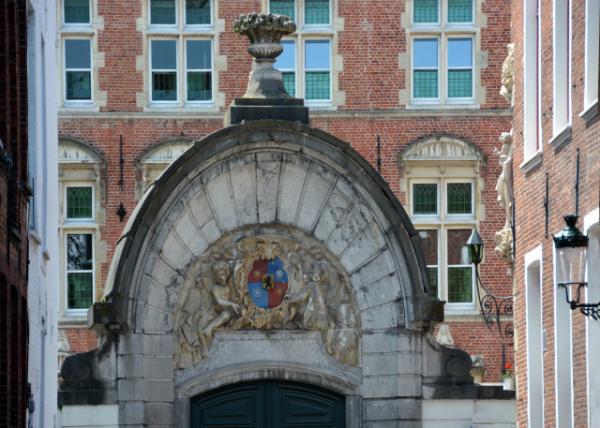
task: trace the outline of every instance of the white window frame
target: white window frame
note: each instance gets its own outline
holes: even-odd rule
[[[571,115],[572,108],[571,73],[572,49],[571,45],[572,35],[572,2],[569,0],[554,0],[553,3],[553,136],[555,137],[562,133],[566,128],[570,127],[572,122]]]
[[[333,41],[329,38],[310,36],[302,39],[303,46],[302,47],[303,58],[302,69],[302,79],[303,83],[302,94],[308,106],[325,105],[331,105],[333,97],[333,77],[332,68],[333,60],[332,56],[333,46],[332,48]],[[307,72],[312,72],[316,72],[329,71],[329,95],[328,99],[314,99],[308,100],[306,97],[306,78]],[[329,69],[307,69],[306,62],[306,44],[315,41],[319,42],[324,41],[328,42],[329,48]]]
[[[410,65],[409,76],[410,106],[421,107],[431,107],[447,105],[466,106],[476,106],[476,82],[479,70],[475,61],[476,57],[475,53],[479,32],[475,24],[476,10],[476,1],[472,1],[472,21],[461,23],[448,23],[448,0],[438,0],[438,23],[414,23],[414,1],[411,8],[411,26],[407,32],[407,40],[410,51]],[[438,98],[418,98],[414,96],[414,57],[415,53],[413,41],[417,39],[434,39],[435,37],[438,41]],[[448,39],[472,39],[471,57],[472,61],[471,71],[472,75],[472,97],[448,97],[448,90],[448,48]]]
[[[440,104],[442,99],[442,83],[441,75],[443,71],[441,62],[442,60],[441,56],[442,48],[442,38],[440,34],[431,34],[429,35],[419,35],[412,38],[411,43],[411,69],[410,76],[411,102],[414,104]],[[419,97],[421,98],[414,97],[414,73],[416,69],[414,65],[414,40],[431,40],[435,39],[437,42],[437,47],[438,59],[436,68],[431,67],[427,68],[420,67],[418,70],[437,70],[438,74],[437,85],[438,92],[438,97],[432,98]]]
[[[96,240],[95,231],[93,230],[82,228],[65,228],[63,231],[63,247],[64,255],[62,263],[64,264],[64,272],[63,276],[64,286],[64,314],[68,317],[78,317],[87,316],[87,312],[89,308],[69,308],[68,279],[69,273],[85,272],[89,272],[89,270],[81,271],[69,271],[68,266],[68,236],[73,235],[86,234],[91,235],[92,239],[92,291],[92,305],[95,301],[96,285]]]
[[[218,34],[214,28],[215,16],[214,0],[210,0],[210,24],[186,24],[186,0],[175,0],[176,24],[151,24],[151,0],[147,0],[146,6],[148,11],[147,24],[147,63],[146,68],[148,75],[147,81],[148,99],[148,106],[149,110],[158,109],[205,109],[214,107],[218,85],[217,74],[215,70],[215,38]],[[211,44],[211,100],[188,101],[187,86],[187,40],[208,40]],[[152,76],[153,72],[167,71],[172,72],[173,70],[152,70],[152,42],[158,40],[176,40],[176,71],[177,99],[173,101],[153,100]]]
[[[411,6],[411,11],[410,9],[411,17],[411,23],[413,27],[427,28],[430,27],[440,27],[442,20],[442,7],[443,7],[442,3],[448,3],[438,0],[437,1],[437,14],[438,20],[435,22],[422,23],[418,23],[414,21],[415,13],[415,1],[413,0]]]
[[[92,0],[88,0],[88,9],[89,11],[88,22],[84,23],[67,23],[65,20],[66,15],[65,10],[66,3],[65,0],[62,0],[60,9],[61,13],[61,22],[63,27],[69,28],[86,27],[90,27],[92,23],[92,19],[93,11],[92,13],[93,2]]]
[[[541,244],[524,255],[525,300],[527,370],[527,392],[528,396],[527,405],[528,427],[544,426],[544,347],[543,306],[544,302],[543,295],[543,250]],[[536,406],[531,403],[539,401],[541,405]]]
[[[475,179],[471,178],[453,177],[449,178],[439,177],[437,178],[409,178],[408,185],[408,197],[410,208],[411,218],[417,230],[437,230],[438,238],[438,298],[447,302],[444,308],[448,315],[471,315],[476,313],[477,306],[476,297],[477,287],[474,265],[450,265],[448,261],[448,230],[456,230],[477,229],[478,222],[475,215],[476,211]],[[472,302],[448,302],[448,267],[470,267],[472,271]],[[447,214],[447,187],[448,183],[469,183],[471,187],[471,214]],[[413,184],[437,184],[437,214],[414,214],[414,203]]]
[[[182,0],[183,2],[181,7],[182,11],[182,17],[183,21],[182,21],[184,29],[188,31],[204,31],[209,30],[213,27],[214,23],[214,0],[209,0],[210,14],[210,19],[209,23],[205,24],[187,24],[187,7],[186,9],[187,0]]]
[[[95,185],[88,183],[82,183],[70,182],[64,186],[63,203],[63,215],[64,223],[67,224],[95,223]],[[91,202],[92,216],[89,218],[68,218],[68,188],[81,188],[86,187],[91,188],[92,193],[91,198]]]
[[[180,104],[181,96],[181,87],[180,64],[181,60],[180,55],[180,39],[171,37],[153,37],[148,40],[149,46],[149,53],[148,57],[149,65],[149,92],[150,102],[155,105],[175,106]],[[176,100],[153,100],[153,73],[158,73],[165,72],[172,73],[174,69],[153,69],[152,64],[153,50],[152,45],[154,41],[170,41],[175,42],[175,54],[176,56],[175,61],[176,89]]]
[[[523,62],[524,91],[523,98],[523,127],[524,149],[524,161],[522,167],[541,153],[542,148],[541,139],[542,132],[541,127],[541,41],[540,20],[538,14],[541,14],[541,0],[524,0],[523,5],[524,9],[523,30],[524,37]]]
[[[600,62],[600,46],[598,42],[600,35],[600,0],[586,0],[585,21],[585,76],[584,103],[583,107],[584,113],[593,106],[598,104],[599,90],[598,86]]]
[[[183,78],[185,97],[185,103],[195,105],[212,105],[214,102],[214,84],[213,86],[214,78],[214,48],[212,39],[208,38],[195,37],[195,38],[190,37],[183,40],[184,48],[184,56],[183,60],[184,66],[184,74]],[[211,74],[211,96],[209,100],[188,100],[188,81],[187,76],[188,72],[208,72]],[[211,56],[210,69],[189,69],[187,63],[188,59],[187,55],[188,43],[190,41],[208,41],[210,45],[210,52]]]
[[[174,0],[175,8],[175,22],[172,24],[152,24],[152,10],[151,6],[152,0],[148,0],[147,5],[148,23],[148,27],[155,30],[160,30],[171,29],[176,30],[179,26],[180,20],[179,16],[180,12],[180,4],[181,0]]]
[[[82,105],[90,105],[94,103],[94,68],[93,45],[93,39],[91,36],[83,35],[69,35],[62,38],[62,72],[63,96],[64,104],[73,106]],[[66,40],[88,40],[90,47],[90,69],[76,68],[71,68],[67,69],[66,64]],[[90,99],[80,100],[67,99],[67,71],[90,71]]]
[[[458,33],[450,35],[446,35],[445,42],[446,45],[444,62],[446,66],[444,72],[444,82],[445,88],[444,87],[445,104],[473,104],[475,101],[475,57],[474,53],[475,47],[475,38],[473,34],[462,35]],[[448,60],[448,47],[450,39],[467,39],[471,40],[471,67],[450,67]],[[468,68],[471,72],[471,97],[450,97],[448,93],[449,87],[448,79],[450,70],[467,70]]]

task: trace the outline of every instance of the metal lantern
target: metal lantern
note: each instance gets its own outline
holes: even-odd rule
[[[468,240],[466,244],[467,244],[470,260],[472,264],[478,265],[482,262],[483,254],[484,244],[479,234],[476,229],[474,229]]]
[[[569,215],[564,217],[567,226],[553,238],[556,251],[556,268],[557,276],[556,280],[559,285],[570,285],[585,284],[585,276],[587,253],[589,238],[583,234],[576,226],[578,217],[575,215]]]

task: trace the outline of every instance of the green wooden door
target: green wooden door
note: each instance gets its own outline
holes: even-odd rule
[[[191,402],[191,428],[341,428],[345,427],[345,402],[344,397],[326,390],[308,385],[285,382],[255,382],[232,385],[194,398]]]

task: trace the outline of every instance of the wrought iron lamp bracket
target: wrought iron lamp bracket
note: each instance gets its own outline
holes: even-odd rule
[[[513,317],[513,296],[497,296],[490,292],[484,285],[481,280],[479,273],[478,265],[476,263],[475,272],[477,285],[476,287],[478,300],[481,314],[488,328],[493,329],[495,326],[502,341],[508,340],[512,342],[514,335],[514,327],[512,321],[503,322],[502,316]]]
[[[587,283],[583,282],[568,282],[564,283],[560,283],[557,285],[565,290],[565,295],[567,303],[570,305],[571,310],[575,310],[579,309],[582,314],[586,316],[590,317],[597,321],[600,320],[600,302],[596,303],[581,303],[581,290],[587,287]],[[572,286],[577,286],[574,299],[570,298],[569,294],[569,290]]]

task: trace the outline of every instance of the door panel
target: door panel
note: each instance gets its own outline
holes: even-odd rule
[[[257,382],[229,386],[192,399],[191,404],[191,428],[198,428],[345,428],[345,401],[343,396],[316,387],[286,382]]]

